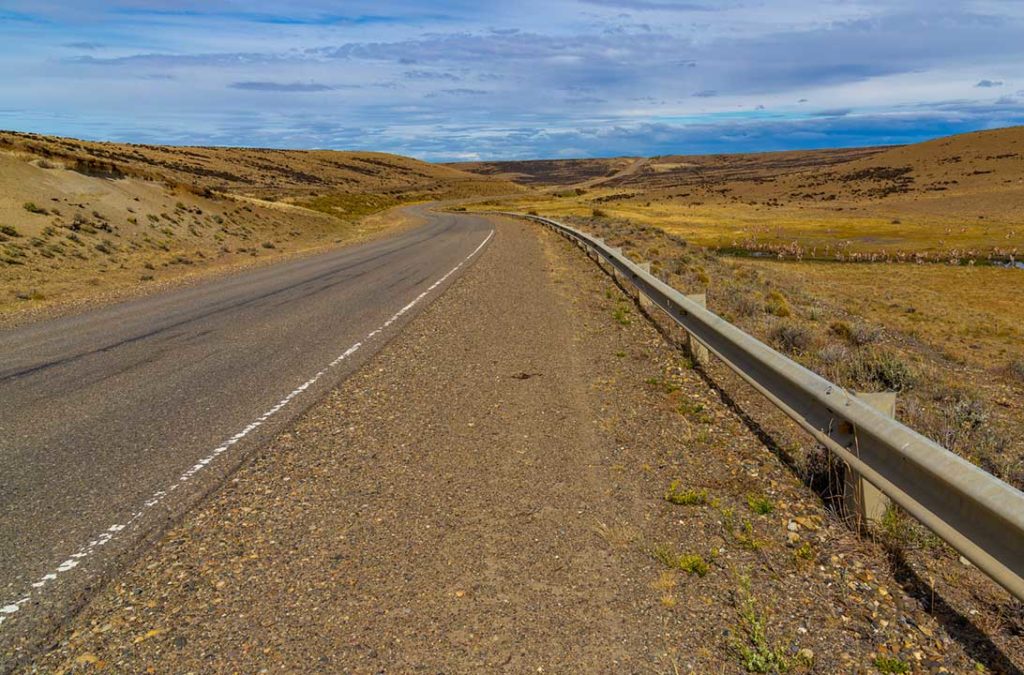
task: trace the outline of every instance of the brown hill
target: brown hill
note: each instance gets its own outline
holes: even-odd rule
[[[513,184],[407,158],[380,153],[157,146],[102,143],[0,131],[0,313],[97,295],[102,292],[181,277],[185,272],[274,256],[362,236],[370,225],[360,224],[365,217],[403,203],[504,194],[522,190]],[[385,225],[377,218],[371,226],[381,229]]]
[[[831,210],[850,210],[883,203],[899,212],[926,216],[1010,219],[1018,217],[1024,205],[1024,127],[1014,127],[953,136],[907,146],[735,154],[661,156],[648,159],[574,160],[478,163],[453,165],[484,175],[499,175],[530,186],[570,187],[594,190],[588,200],[596,203],[705,205],[710,204],[773,207],[825,207]]]
[[[514,191],[508,184],[451,168],[391,154],[364,152],[282,150],[253,148],[183,147],[106,143],[11,132],[0,132],[0,148],[58,162],[81,173],[106,178],[131,177],[154,179],[201,192],[208,190],[253,196],[265,199],[294,198],[327,193],[378,194],[405,198],[413,194],[424,199],[493,194]]]

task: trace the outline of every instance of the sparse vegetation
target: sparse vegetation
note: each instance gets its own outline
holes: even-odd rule
[[[759,515],[767,515],[773,512],[775,508],[774,502],[766,496],[760,495],[748,495],[747,499],[747,503],[750,510]]]
[[[751,591],[751,582],[749,577],[740,575],[737,588],[734,592],[733,602],[739,621],[736,633],[742,637],[735,639],[732,646],[743,668],[752,673],[780,673],[787,672],[791,666],[783,648],[775,644],[769,637],[767,616],[759,606]]]
[[[652,557],[669,569],[677,569],[701,577],[705,576],[710,571],[710,566],[704,558],[697,554],[679,554],[671,544],[662,543],[654,546],[651,550]]]
[[[519,188],[500,179],[483,178],[447,167],[395,156],[370,153],[275,151],[271,162],[263,149],[207,148],[199,152],[178,148],[106,144],[0,131],[0,167],[6,175],[18,175],[25,165],[66,167],[76,174],[49,174],[45,183],[26,182],[7,194],[19,213],[7,216],[0,232],[0,274],[8,288],[39,288],[49,302],[69,302],[103,291],[132,289],[143,278],[147,260],[161,270],[170,267],[169,282],[186,268],[237,265],[242,254],[271,258],[281,254],[286,240],[290,251],[343,242],[385,230],[400,220],[384,216],[363,220],[392,206],[428,201],[514,193]],[[0,296],[0,311],[20,311],[24,304],[11,293]],[[63,248],[47,241],[46,237],[60,237]],[[96,283],[82,283],[86,275]]]
[[[670,485],[665,495],[665,499],[673,504],[691,506],[706,505],[708,501],[707,491],[690,489],[684,487],[681,480],[675,480]]]
[[[873,664],[881,674],[902,674],[912,672],[912,668],[909,664],[896,657],[892,656],[879,655],[874,659]]]

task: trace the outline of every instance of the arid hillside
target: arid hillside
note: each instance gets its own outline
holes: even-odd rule
[[[586,182],[609,179],[639,160],[638,158],[624,158],[596,159],[541,160],[477,162],[452,163],[446,166],[477,174],[500,178],[532,187],[571,186]]]
[[[546,183],[549,189],[519,203],[550,214],[589,215],[594,211],[663,227],[696,243],[736,253],[767,253],[799,259],[813,258],[846,260],[890,258],[1009,260],[1024,246],[1024,128],[1014,127],[950,137],[903,147],[724,155],[660,157],[638,160],[624,169],[606,159],[606,177],[593,181],[595,160],[580,160],[576,185],[562,179]],[[516,179],[534,185],[548,180],[535,163],[501,163],[501,175],[514,178],[517,173],[529,173],[529,179]],[[492,173],[496,165],[466,165],[467,170]],[[571,162],[562,159],[558,175],[571,175]]]
[[[400,219],[374,215],[405,203],[513,193],[521,189],[509,183],[393,155],[351,152],[169,147],[99,143],[0,131],[0,313],[29,310],[165,282],[211,268],[222,268],[348,240],[396,225]]]
[[[79,172],[100,177],[132,177],[157,180],[198,191],[209,190],[268,199],[301,198],[334,193],[387,195],[399,199],[436,199],[515,191],[510,185],[451,168],[391,154],[362,152],[283,150],[253,148],[183,147],[104,143],[11,132],[0,132],[0,149],[25,153],[56,162]]]

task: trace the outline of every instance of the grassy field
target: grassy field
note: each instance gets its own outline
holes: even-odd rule
[[[955,213],[944,215],[940,203],[922,205],[920,199],[913,207],[870,204],[841,210],[802,205],[756,206],[732,203],[692,204],[677,202],[600,201],[607,191],[588,192],[583,195],[557,196],[549,194],[523,196],[500,203],[501,207],[553,216],[588,216],[596,213],[662,228],[695,244],[735,255],[764,254],[805,259],[863,260],[876,259],[911,260],[921,257],[931,260],[966,260],[986,261],[993,252],[1024,251],[1024,223],[1007,216],[968,219]],[[925,201],[938,202],[940,198],[928,197]]]
[[[1015,258],[1024,253],[1024,128],[1018,127],[946,138],[906,147],[732,155],[661,157],[639,160],[604,160],[608,176],[594,180],[597,159],[580,162],[577,185],[566,184],[572,166],[565,161],[465,165],[472,170],[513,178],[529,173],[527,184],[537,186],[550,179],[546,189],[501,202],[503,206],[558,216],[599,214],[663,228],[695,244],[736,255],[767,254],[795,259],[980,261]]]
[[[983,368],[1008,364],[1024,358],[1024,305],[1021,301],[1021,290],[1024,286],[1024,270],[989,267],[975,267],[942,265],[870,264],[746,260],[735,263],[775,277],[782,283],[814,289],[814,293],[858,316],[923,342],[950,359]]]

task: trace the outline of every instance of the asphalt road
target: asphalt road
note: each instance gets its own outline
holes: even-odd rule
[[[323,393],[362,364],[456,276],[488,238],[493,227],[482,217],[431,213],[419,207],[425,224],[380,240],[241,273],[68,317],[0,331],[0,664],[10,666],[30,652],[86,598],[87,594],[235,467],[249,451],[270,439]]]

